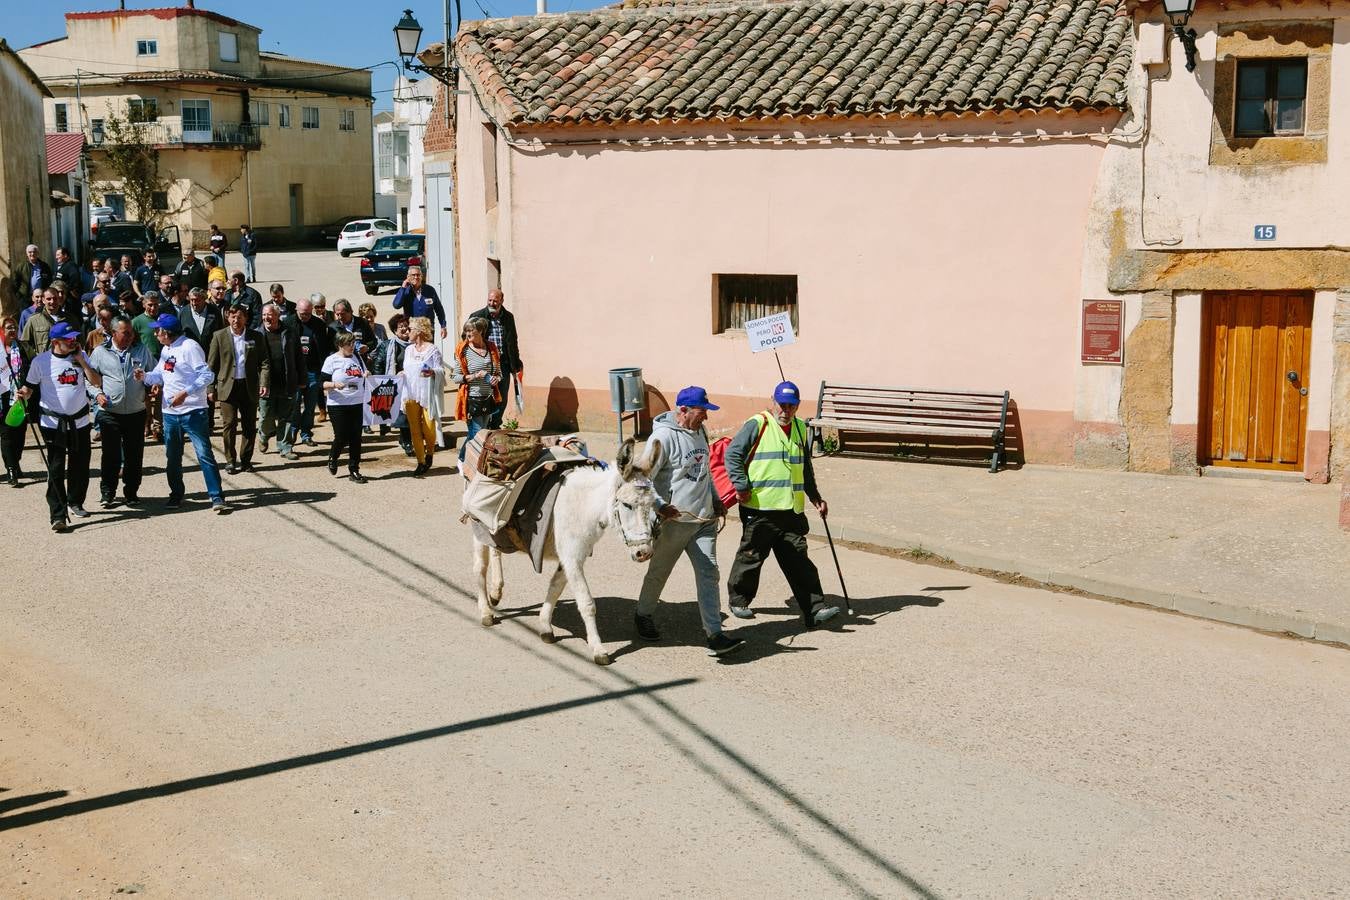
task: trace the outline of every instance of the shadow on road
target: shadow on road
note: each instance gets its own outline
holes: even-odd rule
[[[270,775],[482,728],[509,723],[631,696],[645,694],[696,683],[696,678],[682,678],[649,685],[644,685],[508,712],[335,749],[281,759],[261,764],[78,800],[10,816],[0,816],[0,831],[8,830],[143,801]],[[40,803],[66,796],[65,790],[0,801],[0,811]]]

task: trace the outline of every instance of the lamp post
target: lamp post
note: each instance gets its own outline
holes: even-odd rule
[[[1196,44],[1197,32],[1192,28],[1188,28],[1187,24],[1195,9],[1195,0],[1163,0],[1164,10],[1172,26],[1173,33],[1182,45],[1186,55],[1186,68],[1190,73],[1196,69]]]
[[[411,9],[405,9],[403,17],[393,29],[399,55],[405,70],[424,73],[453,88],[456,77],[456,70],[452,62],[452,50],[447,39],[443,54],[443,61],[441,65],[427,66],[418,62],[416,56],[423,29],[413,15]]]

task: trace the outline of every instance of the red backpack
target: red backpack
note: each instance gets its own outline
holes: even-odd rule
[[[730,511],[738,502],[737,491],[732,482],[726,467],[725,456],[732,439],[727,437],[721,437],[711,443],[709,457],[709,467],[713,480],[715,490],[723,506]],[[767,425],[766,421],[761,427],[747,457],[753,457]]]

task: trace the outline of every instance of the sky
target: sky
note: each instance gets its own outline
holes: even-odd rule
[[[261,28],[260,49],[357,68],[398,60],[392,29],[401,18],[403,9],[410,8],[424,30],[421,46],[443,39],[443,0],[196,0],[197,8],[213,11]],[[118,0],[38,0],[0,0],[0,35],[15,49],[64,36],[64,12],[118,9]],[[492,17],[534,14],[535,0],[460,0],[465,22]],[[390,109],[396,70],[392,65],[380,65],[371,72],[376,110]],[[575,11],[610,4],[593,0],[549,0],[549,12]],[[180,0],[125,0],[128,9],[186,5]]]

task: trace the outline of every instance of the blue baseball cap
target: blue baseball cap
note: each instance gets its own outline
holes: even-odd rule
[[[706,389],[696,386],[689,386],[679,392],[676,399],[676,405],[682,407],[700,408],[707,410],[719,410],[720,407],[709,402]]]
[[[74,328],[65,321],[54,323],[49,332],[49,338],[61,340],[77,340],[81,337],[79,331]]]
[[[158,316],[155,321],[154,326],[157,329],[162,329],[172,332],[178,332],[181,328],[181,323],[177,317],[169,313],[165,313]]]
[[[799,389],[795,384],[789,381],[783,381],[776,386],[773,394],[773,398],[776,403],[783,404],[800,404],[801,401]]]

